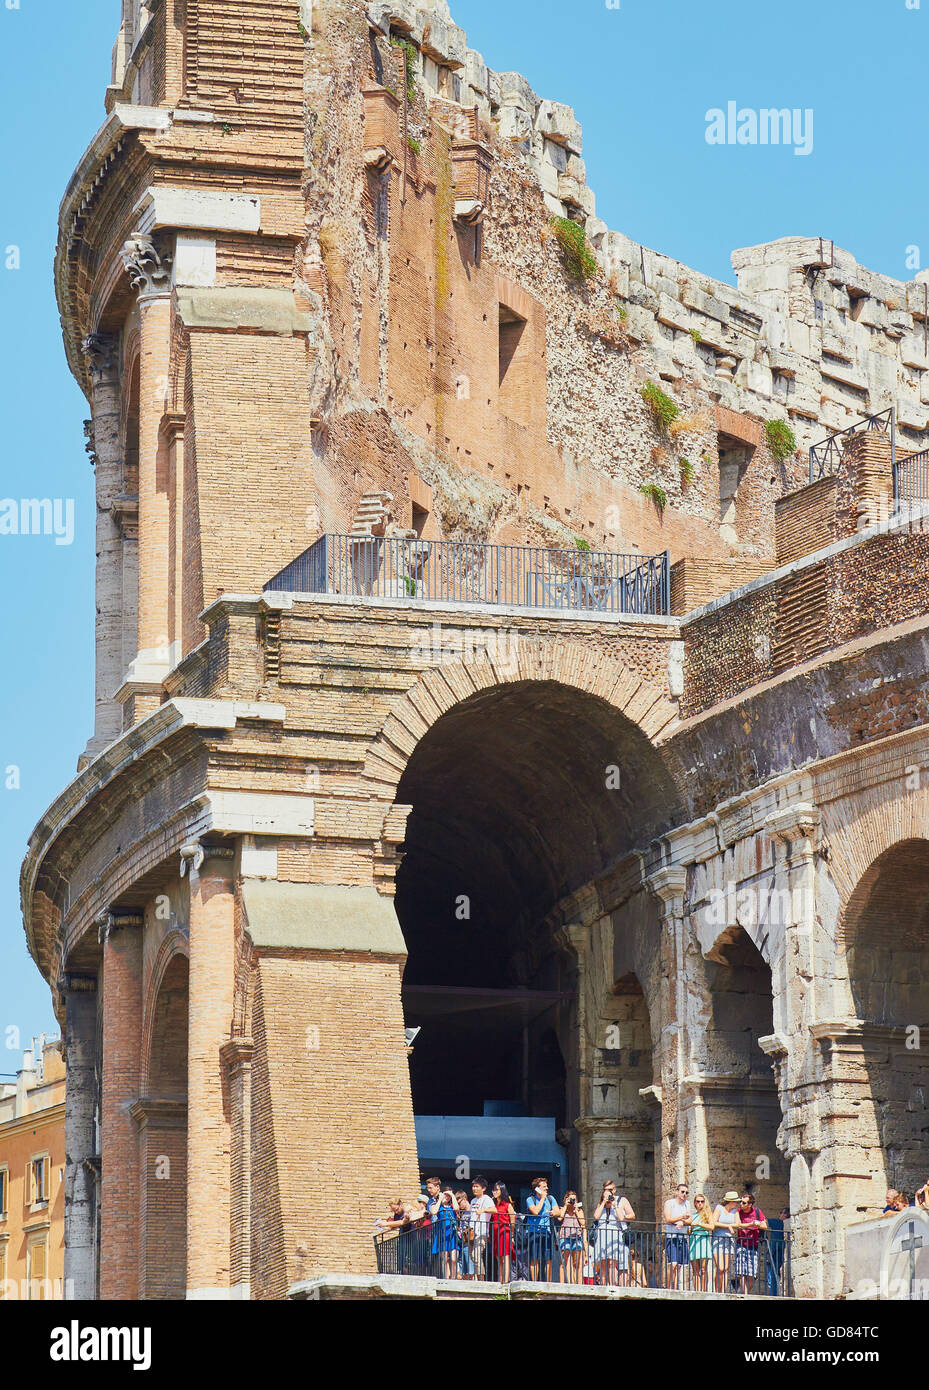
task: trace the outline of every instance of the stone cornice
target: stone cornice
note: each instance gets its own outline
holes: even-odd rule
[[[899,751],[901,760],[909,756],[907,748],[920,743],[926,745],[926,757],[929,758],[929,727],[918,726],[830,755],[800,769],[780,773],[750,790],[722,802],[711,812],[665,833],[663,838],[675,862],[686,864],[704,862],[737,843],[765,830],[768,818],[777,816],[793,803],[805,803],[816,809],[827,806],[842,794],[831,797],[817,796],[813,787],[831,774],[853,765],[859,770],[854,783],[858,793],[902,776],[902,763],[891,757],[891,771],[885,766],[889,756]],[[873,763],[874,776],[860,775]]]
[[[32,917],[32,894],[41,864],[63,832],[102,789],[150,752],[190,729],[233,730],[239,719],[260,720],[272,723],[283,723],[287,717],[284,705],[259,702],[177,698],[166,703],[107,747],[75,777],[48,809],[32,833],[20,877],[21,899],[29,949],[47,977],[51,964],[34,939]]]
[[[166,132],[171,126],[171,113],[164,108],[135,106],[117,102],[90,143],[69,182],[59,210],[59,237],[54,270],[56,293],[64,330],[64,344],[69,367],[76,380],[86,389],[88,379],[81,353],[81,330],[71,317],[68,253],[77,230],[77,220],[122,148],[126,139],[138,131]]]

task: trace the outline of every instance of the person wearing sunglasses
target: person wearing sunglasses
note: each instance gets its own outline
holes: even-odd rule
[[[665,1250],[668,1269],[668,1289],[681,1289],[684,1270],[690,1267],[688,1224],[692,1214],[688,1184],[680,1183],[664,1205],[665,1235]]]

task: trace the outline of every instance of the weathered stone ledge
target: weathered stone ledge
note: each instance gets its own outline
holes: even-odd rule
[[[290,1301],[359,1301],[382,1300],[424,1301],[453,1300],[460,1301],[619,1300],[642,1302],[694,1301],[720,1303],[778,1303],[786,1300],[767,1296],[688,1292],[649,1288],[606,1287],[515,1281],[507,1285],[486,1282],[448,1281],[427,1277],[388,1275],[379,1276],[326,1275],[295,1284],[287,1292]]]

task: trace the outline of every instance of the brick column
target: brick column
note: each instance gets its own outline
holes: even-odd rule
[[[95,1180],[86,1162],[95,1156],[95,1148],[97,985],[96,977],[65,976],[62,986],[65,1002],[65,1056],[67,1080],[65,1110],[65,1298],[76,1300],[92,1300],[96,1297]]]
[[[139,1206],[138,1139],[130,1108],[139,1098],[141,1062],[142,990],[142,914],[109,914],[100,922],[103,941],[103,1054],[101,1100],[101,1242],[100,1299],[139,1299]]]
[[[89,365],[92,389],[92,419],[89,424],[89,447],[95,466],[96,494],[96,576],[95,583],[96,617],[95,643],[96,661],[94,732],[83,757],[88,761],[122,733],[122,709],[114,697],[124,678],[122,634],[123,586],[122,577],[123,541],[117,514],[112,505],[123,490],[120,427],[121,408],[118,341],[115,335],[94,334],[84,339],[83,350]]]
[[[190,874],[189,942],[190,956],[189,995],[188,1098],[190,1121],[188,1130],[187,1263],[187,1299],[231,1297],[231,1127],[224,1101],[222,1050],[232,1037],[235,957],[233,867],[231,860],[197,844],[182,848],[182,871]]]
[[[231,1271],[230,1279],[232,1296],[245,1299],[250,1297],[251,1265],[251,1078],[254,1047],[250,1039],[235,1037],[222,1050],[223,1060],[227,1069],[232,1138],[230,1171],[231,1181],[230,1209]]]
[[[166,446],[161,427],[167,404],[170,358],[172,311],[169,271],[170,257],[158,249],[150,237],[136,235],[125,243],[121,257],[134,287],[139,291],[140,337],[138,556],[138,653],[129,670],[121,697],[133,701],[132,717],[135,723],[160,704],[161,683],[170,668],[168,557],[169,551],[169,503]]]

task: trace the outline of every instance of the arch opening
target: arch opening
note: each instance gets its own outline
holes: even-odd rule
[[[872,1102],[863,1121],[862,1139],[870,1150],[876,1190],[887,1185],[910,1195],[926,1181],[926,1148],[929,1137],[929,1082],[922,1049],[929,1034],[929,839],[911,839],[897,843],[875,859],[851,895],[842,924],[850,994]]]
[[[707,1073],[702,1086],[702,1101],[705,1109],[711,1174],[720,1173],[722,1183],[752,1192],[769,1217],[776,1217],[789,1206],[790,1178],[789,1165],[777,1143],[782,1113],[772,1061],[761,1048],[759,1040],[774,1033],[772,971],[747,931],[736,924],[721,936],[706,964],[711,1011],[707,1035]]]
[[[677,808],[674,786],[658,754],[636,725],[604,700],[556,683],[526,681],[481,691],[439,718],[414,750],[399,786],[397,800],[412,807],[397,881],[396,908],[409,953],[403,992],[407,1025],[421,1028],[411,1059],[411,1080],[421,1162],[443,1176],[456,1176],[449,1160],[460,1154],[520,1183],[540,1172],[551,1172],[558,1186],[578,1180],[574,1123],[579,1116],[576,962],[557,935],[565,916],[558,904],[670,824]],[[525,1134],[513,1152],[503,1150],[505,1118],[509,1135]]]

